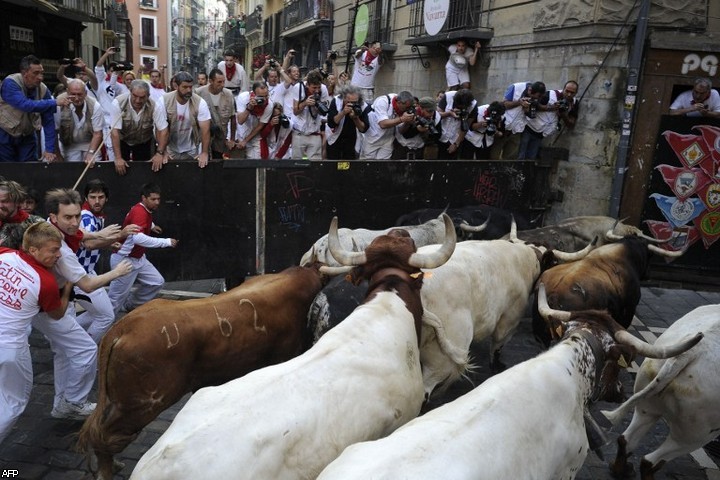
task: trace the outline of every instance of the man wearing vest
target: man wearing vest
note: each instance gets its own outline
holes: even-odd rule
[[[461,89],[456,91],[447,91],[438,104],[438,109],[440,113],[442,130],[438,145],[438,159],[459,159],[461,150],[466,150],[465,136],[471,128],[472,123],[477,116],[477,102],[469,89]]]
[[[135,161],[153,161],[153,165],[168,161],[165,155],[169,137],[167,118],[165,114],[163,102],[155,102],[150,97],[149,84],[142,80],[133,80],[130,87],[130,93],[118,96],[112,103],[112,125],[111,136],[115,153],[115,170],[120,175],[124,175],[129,167],[128,160]],[[157,138],[157,150],[152,153]]]
[[[294,118],[293,125],[292,158],[297,159],[322,160],[322,137],[320,131],[323,117],[328,113],[327,105],[330,100],[327,90],[322,84],[323,79],[321,73],[316,69],[308,73],[306,82],[298,84],[298,96],[293,101],[293,108]]]
[[[129,311],[151,300],[158,294],[164,283],[164,278],[146,257],[145,252],[147,248],[157,248],[176,247],[178,240],[171,238],[152,238],[151,233],[161,233],[162,229],[153,223],[152,213],[159,208],[161,199],[161,190],[158,185],[150,183],[142,186],[141,193],[141,201],[130,209],[123,223],[123,227],[133,224],[138,225],[140,232],[127,236],[119,250],[111,256],[111,266],[113,267],[126,261],[132,262],[132,271],[129,275],[114,280],[110,285],[108,293],[116,313],[122,310]],[[136,282],[138,287],[131,293],[131,289]]]
[[[193,78],[188,72],[180,72],[174,77],[177,84],[177,90],[163,94],[163,101],[168,123],[169,137],[167,156],[163,161],[153,158],[153,171],[159,171],[168,160],[197,160],[199,168],[203,168],[208,164],[211,134],[210,130],[211,116],[207,102],[198,95],[193,92]]]
[[[84,83],[78,79],[69,79],[66,93],[61,94],[58,98],[65,96],[70,97],[71,105],[64,107],[58,107],[55,116],[55,123],[60,143],[60,149],[63,159],[68,162],[83,162],[91,164],[101,156],[96,151],[102,146],[104,123],[104,113],[102,108],[96,100],[87,96],[87,90]]]
[[[411,92],[405,91],[395,94],[380,95],[373,103],[373,110],[369,114],[369,129],[365,132],[360,151],[360,159],[391,159],[393,150],[395,128],[404,123],[410,124],[415,121],[414,106],[415,99]]]
[[[325,132],[327,141],[326,152],[327,159],[334,160],[352,160],[357,159],[355,147],[358,136],[368,130],[369,122],[368,115],[371,108],[364,100],[360,88],[351,84],[342,87],[339,93],[330,103]]]
[[[491,148],[491,159],[517,159],[521,138],[527,123],[527,117],[531,112],[531,106],[537,106],[546,89],[544,83],[539,82],[519,82],[509,86],[505,93],[503,104],[506,110],[505,114],[506,124],[506,133],[504,137],[495,140]]]
[[[47,162],[57,161],[56,150],[56,134],[54,116],[57,107],[70,105],[70,98],[58,100],[52,98],[51,93],[43,82],[44,71],[39,59],[33,55],[28,55],[21,60],[19,73],[9,75],[3,80],[0,89],[0,162],[17,162],[38,161],[38,153],[36,133],[43,129],[45,137],[45,150],[42,154],[42,159]]]
[[[212,158],[221,159],[230,152],[233,147],[236,130],[236,110],[235,99],[229,89],[224,88],[225,78],[221,71],[216,68],[210,71],[208,84],[196,88],[196,92],[208,105],[211,116],[211,126],[210,124]],[[228,128],[230,131],[228,136]]]

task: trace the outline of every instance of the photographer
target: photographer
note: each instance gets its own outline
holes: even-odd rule
[[[720,94],[712,88],[712,81],[708,78],[697,78],[694,82],[693,90],[688,90],[679,94],[669,107],[669,115],[699,116],[720,118]]]
[[[327,142],[326,151],[326,158],[332,160],[352,160],[357,159],[355,148],[359,133],[363,133],[367,131],[369,123],[368,114],[371,108],[364,100],[360,89],[353,85],[346,85],[340,89],[340,93],[330,103],[325,130]]]
[[[478,115],[471,125],[471,129],[466,133],[465,140],[461,146],[460,158],[486,160],[490,159],[490,148],[496,139],[502,138],[505,132],[505,108],[501,102],[495,101],[490,104],[483,105],[477,108]]]
[[[392,159],[395,127],[405,123],[410,124],[415,121],[414,96],[409,91],[402,91],[397,94],[388,94],[380,96],[373,102],[372,111],[368,114],[369,127],[364,136],[360,151],[360,159]]]
[[[530,98],[528,102],[530,106],[525,111],[525,116],[526,126],[521,136],[519,149],[517,158],[520,160],[534,160],[538,158],[543,138],[557,133],[558,107],[556,104],[557,97],[553,90],[544,92],[540,98]],[[542,89],[539,88],[533,91],[534,93]],[[543,90],[545,84],[541,84]]]
[[[441,118],[439,112],[437,112],[437,103],[432,97],[424,97],[416,102],[414,123],[402,123],[396,127],[392,158],[395,160],[420,160],[424,159],[426,146],[437,142],[441,134]]]
[[[271,56],[267,55],[263,66],[257,70],[254,79],[256,81],[265,81],[268,87],[270,101],[273,102],[283,102],[284,89],[281,82],[281,71],[283,71],[283,67],[274,59]]]
[[[86,86],[89,94],[91,90],[97,90],[98,86],[98,80],[93,71],[86,64],[82,58],[77,57],[71,60],[66,58],[59,61],[58,69],[56,74],[58,81],[62,83],[67,87],[68,77],[64,74],[68,73],[70,77],[80,79]]]
[[[519,82],[509,86],[505,93],[503,104],[505,108],[506,128],[507,130],[505,136],[495,141],[491,150],[491,159],[517,159],[521,138],[527,122],[527,114],[531,112],[531,107],[536,104],[533,100],[538,100],[546,93],[546,88],[543,82]]]
[[[579,101],[575,98],[579,90],[579,86],[577,82],[570,80],[564,86],[563,90],[560,91],[550,90],[550,103],[555,106],[557,113],[557,129],[560,130],[562,126],[572,129],[575,127],[579,112]],[[719,102],[718,107],[720,110],[720,96],[718,100]]]
[[[221,71],[216,68],[209,72],[209,82],[205,85],[197,88],[196,93],[207,102],[211,116],[210,132],[211,136],[211,157],[215,159],[221,159],[231,151],[234,146],[234,141],[236,130],[236,108],[235,99],[229,89],[224,88],[225,78]],[[228,135],[228,126],[230,131]]]
[[[261,159],[268,159],[277,160],[285,158],[289,158],[289,154],[292,141],[292,132],[290,119],[283,113],[283,105],[276,101],[273,105],[272,115],[270,120],[260,133],[260,151]]]
[[[97,79],[97,89],[92,91],[94,97],[100,104],[104,113],[104,136],[105,142],[102,150],[102,154],[97,157],[98,160],[106,160],[115,161],[114,152],[110,136],[111,124],[111,103],[118,94],[117,86],[118,84],[118,76],[114,69],[117,64],[113,61],[110,65],[110,71],[106,73],[105,62],[111,55],[115,54],[120,50],[116,47],[109,47],[99,59],[95,66],[94,73]]]
[[[268,97],[268,89],[266,83],[257,81],[253,83],[252,91],[240,93],[236,98],[237,118],[237,128],[235,148],[241,151],[240,158],[257,159],[261,158],[259,133],[270,121],[273,111],[273,107]]]
[[[322,147],[321,126],[323,118],[329,113],[328,103],[330,99],[322,82],[323,78],[321,73],[317,70],[313,70],[308,73],[305,83],[298,83],[297,95],[293,101],[293,132],[292,159],[301,159],[322,160]]]
[[[446,91],[443,99],[439,101],[438,108],[441,117],[442,133],[439,141],[438,150],[438,159],[452,160],[459,158],[459,149],[465,138],[466,133],[470,130],[472,122],[477,116],[477,103],[471,91],[467,89],[461,89],[457,91]]]

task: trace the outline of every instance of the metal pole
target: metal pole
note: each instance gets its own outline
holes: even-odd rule
[[[632,129],[638,90],[639,71],[641,67],[647,30],[651,0],[642,0],[638,16],[635,37],[628,68],[628,77],[627,88],[625,93],[621,135],[619,144],[614,176],[612,182],[609,212],[610,216],[617,218],[619,214],[620,203],[630,149]]]
[[[345,70],[349,75],[350,65],[350,61],[352,54],[352,45],[354,38],[356,23],[356,19],[359,6],[359,0],[355,0],[355,6],[350,8],[351,11],[353,11],[353,18],[352,22],[351,31],[347,41],[347,49],[346,66]]]

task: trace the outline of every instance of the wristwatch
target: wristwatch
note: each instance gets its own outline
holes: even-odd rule
[[[96,151],[91,149],[87,151],[87,153],[92,154],[96,153],[94,152]]]
[[[156,154],[164,155],[164,150],[156,150]]]

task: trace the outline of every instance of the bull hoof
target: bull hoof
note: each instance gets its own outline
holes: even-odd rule
[[[615,478],[620,479],[625,479],[634,478],[636,474],[634,467],[632,464],[626,462],[618,461],[617,459],[609,464],[610,470],[611,475]]]
[[[665,460],[662,460],[653,466],[652,463],[643,458],[640,463],[640,476],[641,480],[654,480],[654,474],[662,468],[665,463]]]

